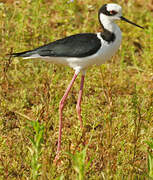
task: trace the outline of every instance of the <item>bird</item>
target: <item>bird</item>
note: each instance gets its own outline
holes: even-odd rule
[[[80,119],[80,127],[83,128],[83,124],[81,114],[81,101],[82,99],[84,82],[86,71],[90,66],[95,65],[99,65],[103,64],[108,60],[116,53],[119,48],[121,44],[122,36],[121,30],[115,22],[117,20],[121,20],[129,23],[140,28],[144,29],[142,26],[138,25],[122,16],[122,8],[120,5],[113,3],[109,3],[103,5],[98,12],[98,18],[101,28],[101,32],[93,33],[85,33],[75,34],[52,42],[39,47],[32,50],[16,53],[12,53],[12,56],[17,57],[21,57],[25,59],[29,59],[38,58],[50,63],[66,65],[70,67],[74,70],[74,74],[72,79],[65,92],[59,104],[59,131],[57,149],[54,162],[56,162],[59,158],[61,150],[62,131],[63,123],[63,109],[68,95],[79,73],[82,73],[79,93],[76,107],[79,121]]]

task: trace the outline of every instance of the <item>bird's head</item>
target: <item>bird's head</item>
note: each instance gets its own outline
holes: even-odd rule
[[[114,22],[116,20],[122,20],[127,22],[140,28],[144,28],[130,21],[124,17],[122,15],[122,7],[120,5],[113,3],[108,3],[110,4],[106,4],[102,6],[99,10],[99,20],[102,25],[103,23],[103,21]]]

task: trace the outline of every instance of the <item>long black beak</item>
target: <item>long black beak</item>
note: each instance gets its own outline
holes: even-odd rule
[[[125,21],[140,28],[144,29],[144,27],[138,25],[132,22],[125,18],[126,17],[121,16],[121,18],[120,16],[121,20]]]

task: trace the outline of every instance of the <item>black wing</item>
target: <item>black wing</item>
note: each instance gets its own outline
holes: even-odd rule
[[[40,47],[35,49],[31,51],[27,51],[19,53],[15,53],[12,55],[17,56],[26,57],[30,57],[31,55],[38,54],[41,56],[60,57],[84,57],[89,56],[97,52],[101,46],[101,42],[100,39],[98,39],[96,34],[88,33],[81,33],[83,34],[78,34],[67,37],[53,42]]]

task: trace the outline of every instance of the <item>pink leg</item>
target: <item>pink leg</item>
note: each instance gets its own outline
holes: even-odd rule
[[[59,104],[59,130],[58,145],[56,155],[54,162],[55,162],[59,159],[59,155],[61,148],[61,142],[62,130],[62,126],[63,112],[64,104],[67,97],[71,88],[72,87],[75,80],[79,72],[76,73],[76,71],[67,89],[66,90],[64,95],[61,100]]]
[[[77,110],[78,115],[80,122],[80,127],[83,128],[83,124],[81,116],[81,103],[83,91],[83,88],[85,75],[82,75],[81,79],[81,83],[80,88],[78,99],[76,108]]]

